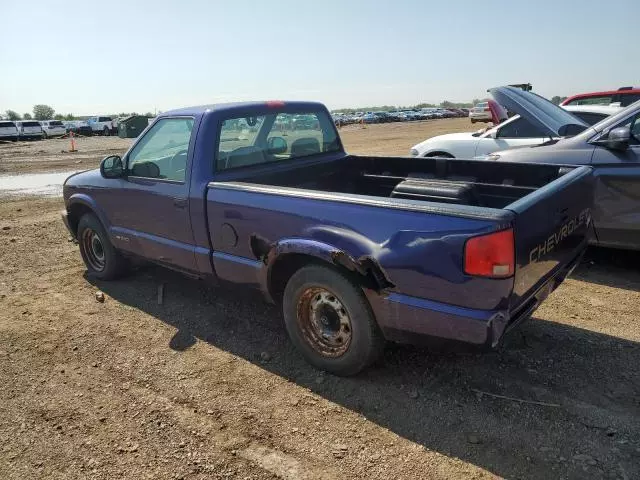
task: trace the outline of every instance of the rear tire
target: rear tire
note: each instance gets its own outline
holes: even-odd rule
[[[108,127],[105,127],[103,131],[103,136],[107,137],[108,136],[110,135],[110,132]]]
[[[87,268],[88,274],[101,280],[112,280],[122,275],[127,269],[127,261],[115,248],[111,243],[107,234],[103,226],[96,216],[90,212],[82,216],[78,224],[77,237],[80,247],[80,252],[83,260]]]
[[[347,278],[334,270],[323,266],[312,265],[299,269],[289,280],[284,291],[283,308],[285,324],[292,343],[309,363],[318,368],[340,376],[354,375],[373,363],[383,352],[385,342],[368,303],[361,289]]]

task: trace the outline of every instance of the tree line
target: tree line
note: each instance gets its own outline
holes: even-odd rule
[[[38,104],[33,107],[32,113],[27,112],[22,114],[10,109],[6,110],[4,116],[8,120],[14,121],[23,120],[47,120],[51,119],[72,121],[70,120],[80,120],[88,118],[88,116],[75,116],[74,114],[70,113],[65,114],[57,113],[55,111],[51,106],[43,104]],[[109,116],[116,117],[126,117],[140,114],[134,112],[128,113],[122,112],[118,114]],[[156,117],[153,113],[149,112],[142,115],[151,118]]]
[[[360,111],[390,111],[429,108],[470,108],[479,103],[488,99],[479,99],[475,98],[471,103],[465,102],[460,102],[442,101],[439,105],[428,103],[422,103],[412,106],[397,106],[387,105],[356,108],[344,108],[331,111],[335,113],[342,113],[351,114]],[[76,116],[71,113],[64,114],[58,113],[49,105],[39,104],[33,107],[32,113],[26,112],[21,115],[15,111],[9,109],[5,111],[4,117],[9,120],[13,121],[22,120],[47,120],[51,119],[60,120],[79,120],[89,118],[86,116]],[[558,105],[568,97],[565,96],[552,96],[551,102]],[[126,117],[140,114],[134,112],[122,112],[111,117]],[[151,118],[156,117],[150,111],[142,115]]]

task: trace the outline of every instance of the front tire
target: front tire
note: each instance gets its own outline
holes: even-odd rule
[[[127,263],[125,258],[113,247],[105,230],[98,218],[94,214],[88,213],[82,216],[78,224],[77,237],[80,247],[80,252],[83,260],[87,268],[88,274],[101,280],[111,280],[120,276],[126,271]]]
[[[384,348],[384,340],[370,307],[361,289],[347,278],[334,270],[323,266],[311,265],[298,270],[289,280],[286,286],[283,299],[283,310],[286,327],[292,342],[307,361],[315,367],[340,376],[354,375],[373,363],[381,354]]]

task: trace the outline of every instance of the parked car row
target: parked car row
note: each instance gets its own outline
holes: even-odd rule
[[[117,121],[107,116],[94,116],[85,121],[81,120],[70,121],[52,120],[24,120],[18,121],[4,120],[0,120],[0,140],[8,141],[12,141],[34,139],[38,140],[55,137],[59,137],[72,132],[76,134],[87,136],[94,135],[99,135],[108,136],[117,134]]]
[[[347,125],[357,123],[371,124],[378,123],[384,123],[425,120],[444,118],[465,117],[468,113],[468,109],[460,109],[452,108],[448,109],[442,108],[423,108],[421,109],[414,109],[394,111],[364,112],[357,112],[353,114],[334,113],[332,116],[336,125]]]

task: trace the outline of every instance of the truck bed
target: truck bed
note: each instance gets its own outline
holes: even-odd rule
[[[271,165],[268,171],[253,171],[249,175],[237,177],[230,180],[263,185],[297,188],[314,191],[411,200],[501,209],[546,185],[568,172],[572,168],[553,165],[512,164],[432,158],[378,157],[349,155],[333,162],[311,163],[279,169]],[[459,195],[460,190],[447,187],[465,187],[463,195]]]

